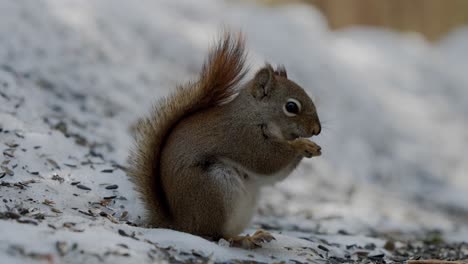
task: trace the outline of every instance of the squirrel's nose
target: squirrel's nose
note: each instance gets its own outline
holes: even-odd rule
[[[313,130],[313,135],[315,135],[315,136],[320,134],[321,130],[321,124],[319,123],[317,124],[315,124]]]
[[[313,116],[312,123],[312,134],[315,135],[315,136],[320,134],[321,130],[321,123],[319,118],[316,112]]]

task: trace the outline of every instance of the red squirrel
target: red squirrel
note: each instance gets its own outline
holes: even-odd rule
[[[268,242],[275,238],[266,231],[258,231],[252,236],[238,236],[249,224],[254,214],[260,187],[285,179],[302,159],[321,155],[321,147],[306,138],[321,133],[321,126],[315,105],[311,99],[299,85],[289,79],[284,67],[273,68],[269,64],[258,70],[254,77],[243,85],[239,85],[246,73],[245,60],[245,42],[242,34],[225,33],[210,52],[197,80],[178,87],[174,93],[159,100],[147,117],[140,119],[136,127],[135,146],[129,157],[129,175],[146,206],[148,215],[148,226],[168,228],[214,239],[225,238],[233,245],[248,248],[258,247],[263,242]]]

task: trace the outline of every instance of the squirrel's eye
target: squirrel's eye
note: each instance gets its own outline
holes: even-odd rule
[[[286,103],[283,108],[284,113],[288,116],[293,116],[297,115],[300,111],[301,110],[301,106],[300,102],[295,99],[290,98]]]

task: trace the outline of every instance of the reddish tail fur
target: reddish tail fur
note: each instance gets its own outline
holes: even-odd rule
[[[245,65],[244,39],[240,33],[234,36],[226,32],[223,37],[210,52],[208,58],[203,67],[198,81],[178,87],[173,94],[158,101],[149,116],[140,120],[137,126],[135,146],[129,158],[129,166],[128,173],[144,201],[149,214],[149,224],[158,227],[170,227],[170,211],[165,198],[165,194],[160,181],[159,169],[160,153],[166,139],[176,124],[181,120],[194,113],[223,103],[229,100],[237,94],[237,85],[246,73]]]

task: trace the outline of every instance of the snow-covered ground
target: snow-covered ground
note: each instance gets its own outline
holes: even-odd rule
[[[33,261],[49,263],[148,263],[162,261],[224,262],[235,259],[266,262],[291,261],[309,262],[324,261],[330,257],[358,259],[360,255],[378,256],[383,253],[388,261],[392,253],[383,248],[388,239],[440,230],[445,241],[468,242],[468,124],[468,29],[459,29],[437,44],[430,44],[418,35],[401,35],[390,31],[356,28],[338,32],[329,32],[322,16],[310,6],[298,5],[268,7],[243,2],[206,0],[194,1],[52,0],[18,1],[0,0],[0,202],[0,263],[29,263]],[[175,231],[137,227],[144,211],[122,169],[131,144],[130,127],[137,118],[147,112],[154,100],[168,93],[176,84],[190,80],[198,71],[209,46],[225,26],[246,33],[250,65],[254,70],[266,61],[287,66],[289,76],[315,97],[324,129],[316,140],[322,147],[324,156],[303,162],[292,176],[276,186],[264,190],[258,213],[248,233],[260,228],[269,229],[278,239],[262,248],[252,251],[229,248],[222,241],[218,243]]]

